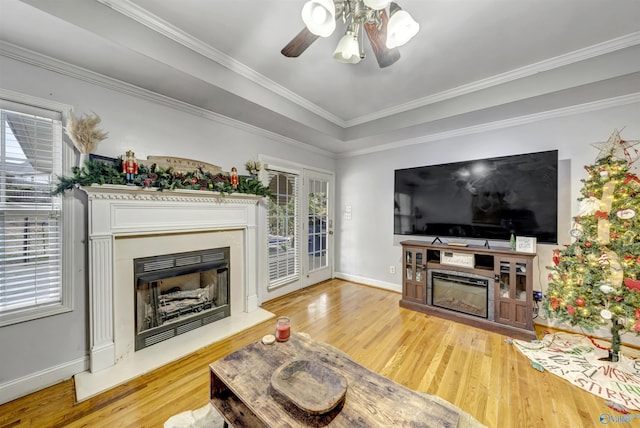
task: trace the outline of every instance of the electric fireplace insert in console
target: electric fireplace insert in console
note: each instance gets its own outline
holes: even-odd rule
[[[136,324],[136,336],[135,347],[136,351],[226,317],[230,316],[229,247],[134,259]]]
[[[450,272],[430,271],[430,277],[428,295],[430,295],[430,305],[483,318],[493,318],[488,315],[493,313],[489,311],[490,301],[489,278],[472,275],[461,274],[457,272]]]

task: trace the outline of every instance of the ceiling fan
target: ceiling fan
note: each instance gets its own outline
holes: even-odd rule
[[[398,47],[409,41],[419,31],[419,24],[405,11],[400,8],[397,3],[386,0],[309,0],[304,5],[301,12],[302,18],[306,26],[280,51],[285,57],[299,57],[318,37],[327,37],[332,34],[336,27],[336,21],[341,18],[347,30],[333,53],[333,58],[340,62],[355,64],[365,57],[363,42],[365,31],[376,58],[379,66],[383,68],[392,65],[401,57]],[[390,11],[387,15],[387,6]]]

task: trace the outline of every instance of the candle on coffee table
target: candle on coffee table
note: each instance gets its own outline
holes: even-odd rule
[[[287,341],[290,336],[290,321],[288,317],[278,317],[276,324],[276,340],[282,342]]]

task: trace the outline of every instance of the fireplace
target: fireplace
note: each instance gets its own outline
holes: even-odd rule
[[[493,320],[493,292],[492,287],[493,279],[477,275],[452,271],[441,271],[431,270],[428,279],[428,295],[429,303],[433,306],[455,311],[482,318]]]
[[[266,288],[267,279],[266,272],[266,208],[262,197],[251,195],[227,195],[189,190],[160,192],[143,190],[137,187],[104,185],[80,188],[87,195],[88,213],[90,340],[89,369],[92,374],[114,366],[127,367],[147,355],[155,360],[144,364],[145,370],[160,362],[155,348],[170,348],[161,352],[164,362],[176,356],[169,344],[174,341],[183,342],[202,337],[196,334],[180,334],[149,347],[138,349],[136,334],[145,321],[137,319],[136,291],[133,287],[136,260],[173,254],[224,248],[228,248],[228,307],[231,315],[202,327],[209,332],[201,338],[211,338],[215,326],[223,322],[234,327],[222,329],[223,335],[250,320],[272,316],[258,308],[258,289]],[[169,322],[146,330],[149,334],[174,323],[178,318],[174,313],[164,315]],[[179,347],[181,355],[200,346],[194,342]],[[214,265],[216,282],[224,277],[224,268]],[[164,278],[147,276],[140,281],[150,283]],[[208,306],[208,302],[202,302],[202,308]]]
[[[135,313],[136,351],[219,320],[230,315],[229,247],[195,251],[134,259]]]
[[[259,308],[258,291],[267,288],[267,253],[266,200],[260,196],[239,194],[223,195],[212,192],[188,190],[153,191],[131,186],[115,186],[104,185],[79,188],[86,196],[87,209],[90,346],[87,364],[88,370],[75,375],[76,400],[80,401],[183,357],[202,348],[274,317],[272,313]],[[215,279],[218,284],[228,282],[227,305],[231,315],[186,332],[172,337],[136,351],[137,322],[134,281],[136,260],[201,251],[214,251],[213,260],[205,260],[205,282]],[[211,306],[222,306],[225,295],[218,286],[211,299]],[[169,322],[162,325],[172,325],[180,318],[174,314],[165,314]],[[146,276],[141,282],[163,281],[162,277]],[[221,260],[215,251],[226,248],[228,252]],[[191,324],[187,323],[180,329],[191,329]],[[194,322],[198,315],[192,315],[188,319]],[[226,279],[223,259],[227,260]]]

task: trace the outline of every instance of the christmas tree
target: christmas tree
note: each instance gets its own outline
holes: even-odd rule
[[[550,267],[549,282],[543,306],[548,316],[589,331],[604,326],[610,326],[612,344],[609,359],[617,362],[620,348],[620,335],[626,332],[640,333],[640,179],[630,171],[631,164],[638,156],[638,151],[634,148],[640,141],[626,141],[620,138],[619,132],[615,131],[608,141],[594,144],[600,151],[594,165],[585,166],[588,176],[583,182],[578,213],[569,232],[573,242],[561,249],[554,250],[554,266]]]

